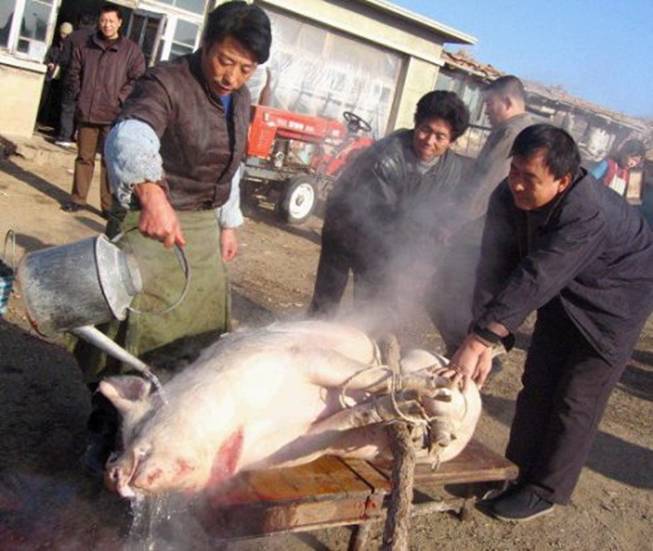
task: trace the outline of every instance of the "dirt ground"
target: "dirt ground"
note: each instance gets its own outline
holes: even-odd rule
[[[57,342],[48,342],[34,335],[26,321],[19,293],[13,294],[7,316],[0,320],[0,549],[99,549],[146,548],[144,542],[126,542],[130,515],[129,507],[82,474],[77,463],[84,444],[84,423],[89,411],[89,398],[72,357]],[[614,392],[571,506],[558,508],[553,514],[520,526],[494,521],[473,508],[465,522],[444,513],[412,520],[411,550],[478,550],[633,550],[652,549],[653,529],[653,324],[649,322],[618,388]],[[233,286],[234,316],[241,325],[259,325],[276,319],[301,318],[309,300],[319,251],[319,219],[313,219],[303,227],[289,227],[276,222],[268,205],[262,204],[249,209],[245,225],[240,233],[241,247],[239,257],[229,266]],[[10,228],[16,231],[18,254],[48,246],[70,242],[102,231],[104,226],[98,212],[83,211],[70,215],[59,210],[59,203],[66,199],[72,177],[73,155],[52,153],[43,164],[16,157],[0,163],[0,237]],[[523,349],[516,349],[505,361],[505,367],[484,390],[484,412],[476,437],[498,452],[504,451],[524,358]],[[218,548],[288,550],[346,550],[351,531],[347,527],[308,533],[213,545]],[[401,336],[403,344],[437,348],[440,342],[427,320],[418,318]],[[153,549],[183,549],[206,548],[206,543],[193,537],[189,525],[180,530],[189,534],[182,544],[158,542]],[[381,538],[377,529],[369,548],[377,548]],[[91,191],[97,207],[97,182]]]

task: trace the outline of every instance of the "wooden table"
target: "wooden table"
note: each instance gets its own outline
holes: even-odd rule
[[[211,534],[221,538],[234,538],[267,535],[345,525],[359,525],[358,537],[353,544],[354,549],[363,549],[370,523],[385,519],[385,502],[391,491],[390,471],[361,460],[344,460],[327,455],[307,465],[291,468],[241,474],[216,498],[202,515],[205,527]],[[462,513],[464,509],[464,498],[445,502],[425,499],[426,492],[446,484],[461,484],[478,482],[511,480],[517,477],[517,467],[476,440],[472,440],[465,450],[455,459],[445,463],[435,472],[425,465],[418,465],[415,472],[415,514],[447,510]]]

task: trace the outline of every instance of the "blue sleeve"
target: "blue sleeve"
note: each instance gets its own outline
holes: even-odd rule
[[[134,119],[129,119],[116,124],[107,137],[104,149],[104,155],[109,181],[113,192],[122,206],[128,208],[130,204],[134,185],[145,182],[159,182],[163,177],[162,159],[159,152],[160,148],[160,141],[153,129],[147,123]]]
[[[243,224],[244,220],[240,206],[240,180],[242,176],[242,164],[233,177],[231,183],[231,189],[229,197],[226,203],[221,207],[217,209],[217,214],[220,227],[224,229],[229,228],[235,228]]]
[[[607,160],[603,160],[590,171],[591,175],[597,180],[601,181],[607,172],[608,168],[608,164]]]

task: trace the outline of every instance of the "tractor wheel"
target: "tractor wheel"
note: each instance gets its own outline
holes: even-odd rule
[[[306,175],[302,175],[291,178],[288,182],[277,205],[277,211],[282,220],[291,224],[299,224],[305,221],[311,214],[314,210],[317,202],[317,194],[314,179]]]

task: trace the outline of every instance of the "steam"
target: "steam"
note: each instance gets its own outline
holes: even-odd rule
[[[421,188],[412,195],[410,189],[398,213],[382,217],[366,211],[364,204],[356,194],[341,193],[337,200],[346,202],[344,210],[360,226],[360,235],[354,236],[372,265],[370,276],[355,281],[354,304],[353,311],[342,304],[337,319],[356,325],[374,337],[389,331],[401,334],[403,329],[428,315],[434,321],[449,349],[456,346],[466,334],[471,318],[471,299],[473,292],[476,266],[479,259],[482,220],[474,220],[470,209],[466,208],[460,192],[467,183],[464,177],[457,190],[442,189],[439,182],[430,189]],[[361,236],[372,236],[366,245]]]

